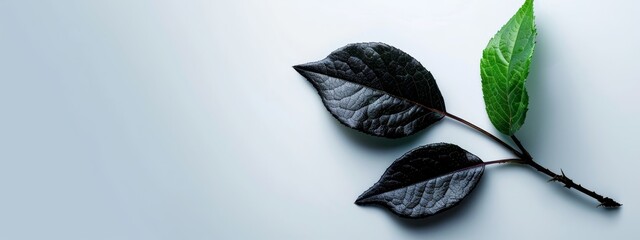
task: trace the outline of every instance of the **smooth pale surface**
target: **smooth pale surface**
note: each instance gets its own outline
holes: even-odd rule
[[[0,230],[0,239],[490,239],[631,239],[640,235],[640,214],[638,126],[640,97],[638,76],[640,48],[639,1],[536,1],[535,8],[539,36],[529,79],[530,112],[518,136],[541,163],[558,172],[560,168],[578,182],[626,204],[616,212],[595,208],[596,202],[566,189],[528,168],[504,165],[488,167],[476,190],[460,206],[437,217],[418,221],[400,219],[382,208],[354,206],[355,198],[373,184],[393,160],[418,145],[434,142],[453,142],[486,160],[512,157],[495,143],[453,121],[445,120],[415,136],[400,140],[388,140],[362,135],[340,125],[324,108],[313,87],[290,66],[324,58],[330,52],[351,42],[381,41],[400,48],[421,61],[436,77],[449,111],[496,133],[485,113],[480,86],[479,61],[485,44],[521,5],[520,1],[495,0],[471,1],[314,1],[138,1],[0,0]]]

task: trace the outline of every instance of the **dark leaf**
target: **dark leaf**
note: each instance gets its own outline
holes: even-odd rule
[[[483,174],[484,166],[481,159],[456,145],[445,143],[438,143],[420,147],[412,150],[394,162],[385,172],[377,183],[359,197],[356,201],[357,205],[376,204],[385,206],[395,213],[402,217],[419,218],[430,216],[455,206],[474,189]]]
[[[397,138],[407,136],[425,128],[443,118],[442,114],[437,111],[445,112],[444,100],[431,73],[427,70],[415,59],[397,48],[381,43],[359,43],[348,45],[333,52],[325,59],[315,62],[293,66],[297,71],[312,83],[321,97],[326,108],[342,123],[352,128],[369,134],[391,138]]]

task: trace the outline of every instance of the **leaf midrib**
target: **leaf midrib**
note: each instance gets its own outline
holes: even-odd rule
[[[522,25],[528,16],[529,8],[532,8],[532,5],[527,5],[526,8],[522,6],[522,12],[518,12],[522,14],[519,24],[517,20],[514,17],[514,21],[519,25],[517,30],[515,39],[512,44],[510,48],[510,55],[509,60],[507,63],[507,69],[506,76],[507,88],[505,92],[507,96],[508,108],[509,113],[508,120],[508,131],[511,132],[513,127],[514,110],[515,112],[518,109],[514,109],[513,105],[511,98],[511,92],[517,90],[514,86],[512,90],[508,90],[513,86],[511,86],[512,66],[514,55],[514,51],[517,45],[520,35],[522,31]],[[499,40],[497,48],[500,54],[504,59],[504,56],[499,46]],[[524,90],[520,94],[520,100],[524,96]],[[500,39],[501,40],[503,39],[501,34]],[[519,84],[515,84],[516,86]]]
[[[477,164],[459,169],[451,172],[442,174],[434,177],[429,178],[425,180],[419,181],[415,183],[409,184],[403,187],[395,188],[390,189],[390,190],[374,194],[363,199],[367,199],[371,197],[384,194],[404,188],[406,188],[435,179],[448,175],[451,175],[460,172],[470,170],[474,168],[484,167],[484,162],[482,162]]]
[[[345,79],[332,76],[322,73],[302,68],[301,67],[302,70],[313,73],[333,78],[342,80],[353,84],[383,92],[388,95],[411,103],[418,106],[426,109],[432,112],[439,113],[437,114],[445,115],[446,111],[441,110],[437,109],[434,107],[429,107],[425,105],[412,100],[405,97],[399,96],[395,94],[389,93],[388,91],[384,90],[374,87],[351,81]]]

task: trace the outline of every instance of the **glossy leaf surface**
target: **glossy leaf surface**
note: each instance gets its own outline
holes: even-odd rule
[[[373,135],[391,138],[397,138],[407,136],[425,128],[443,118],[437,111],[445,112],[445,106],[443,98],[432,74],[427,70],[415,59],[401,50],[383,43],[358,43],[349,45],[332,52],[326,59],[293,67],[315,87],[328,111],[342,123],[354,129]]]
[[[387,169],[378,182],[365,192],[356,200],[356,204],[362,205],[369,204],[378,204],[386,207],[395,213],[403,217],[414,218],[420,218],[430,216],[455,206],[474,189],[483,174],[484,168],[483,162],[478,157],[455,145],[444,143],[437,143],[424,146],[414,149],[398,159]]]

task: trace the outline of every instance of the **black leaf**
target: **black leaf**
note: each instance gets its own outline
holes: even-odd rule
[[[427,70],[415,59],[401,50],[383,43],[359,43],[348,45],[333,52],[325,59],[315,62],[293,66],[297,71],[312,83],[321,97],[326,108],[342,123],[352,128],[369,134],[391,138],[397,138],[407,136],[425,128],[443,118],[441,112],[445,112],[445,106],[443,98],[432,74]]]
[[[395,213],[403,217],[414,218],[420,218],[430,216],[455,206],[475,188],[484,171],[484,165],[481,159],[456,145],[445,143],[438,143],[420,147],[412,150],[394,162],[385,172],[377,183],[359,197],[356,201],[357,205],[376,204],[385,206]]]

